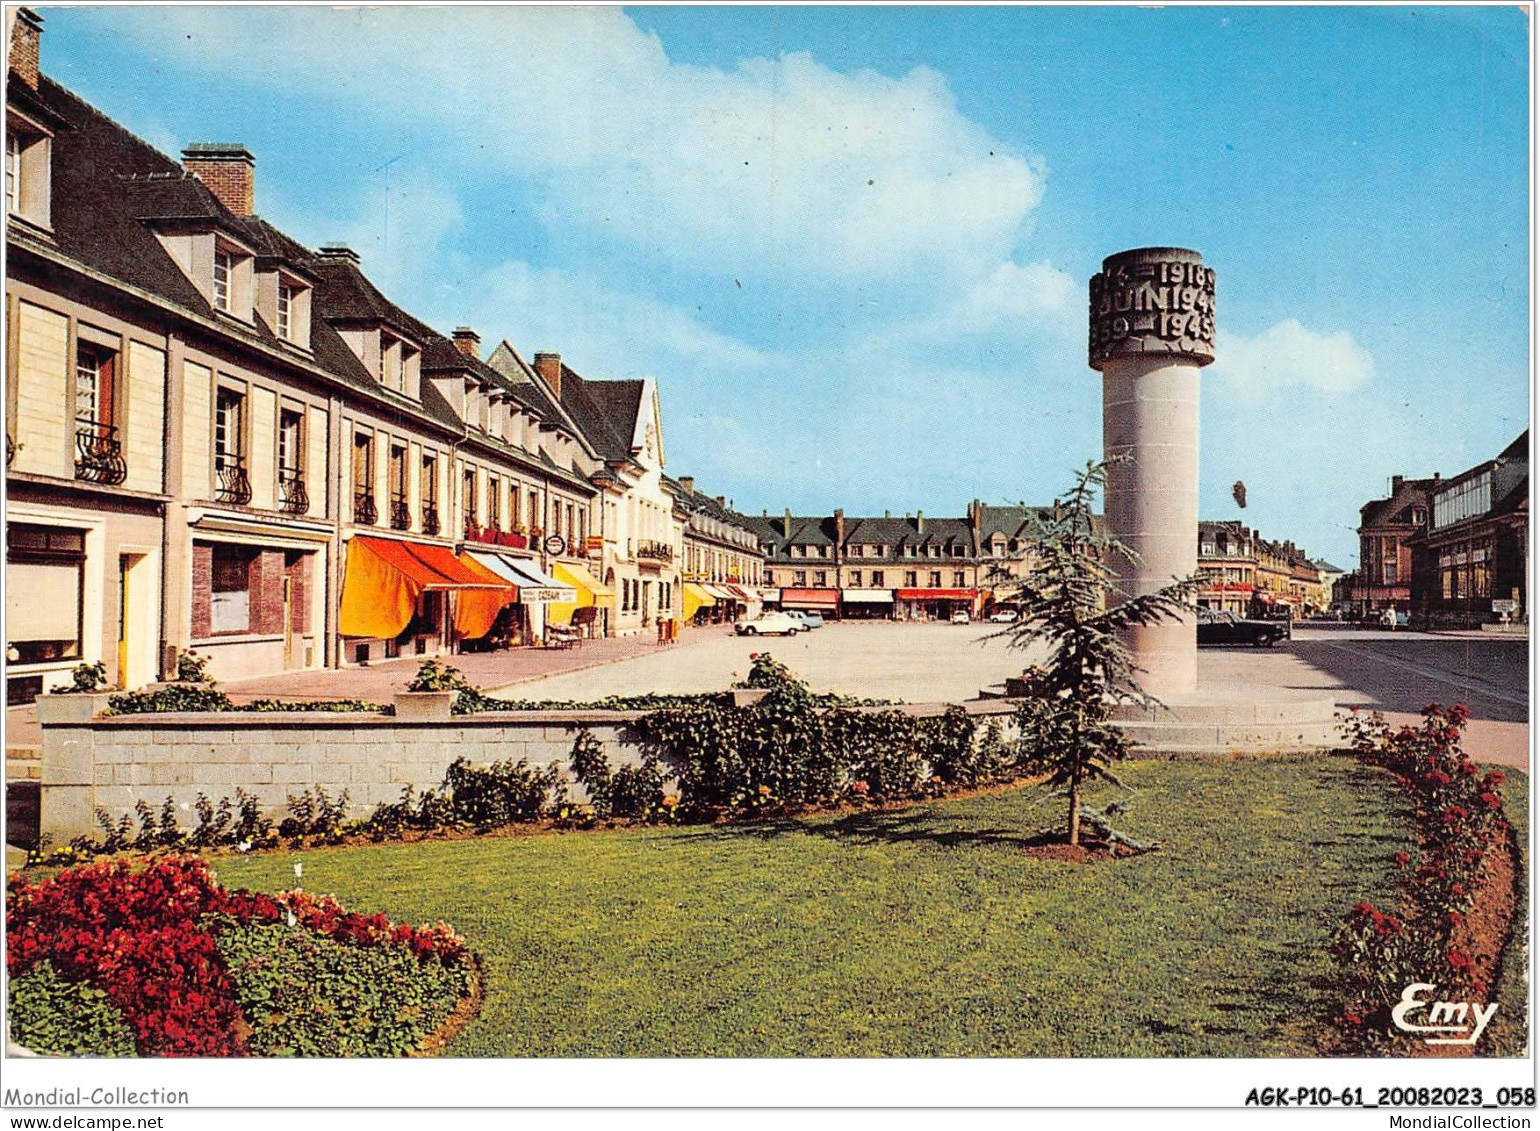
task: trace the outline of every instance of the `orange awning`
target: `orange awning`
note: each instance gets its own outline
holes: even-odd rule
[[[517,589],[469,556],[458,558],[448,559],[468,576],[475,577],[480,588],[464,587],[457,594],[454,618],[455,631],[463,638],[472,639],[484,636],[492,627],[501,609],[516,599]],[[422,547],[426,549],[440,549],[436,547]]]
[[[408,626],[420,595],[426,591],[452,591],[458,594],[455,612],[455,629],[462,637],[478,637],[488,632],[502,606],[513,600],[517,592],[503,580],[476,564],[457,558],[445,547],[359,536],[348,543],[338,630],[344,635],[389,639],[398,635]]]

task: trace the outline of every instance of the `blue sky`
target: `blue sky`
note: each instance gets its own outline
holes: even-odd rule
[[[1205,518],[1237,518],[1346,567],[1356,564],[1356,509],[1396,475],[1451,474],[1498,452],[1528,418],[1528,20],[1519,8],[487,8],[115,8],[44,8],[43,69],[170,154],[192,141],[243,141],[257,154],[258,210],[304,241],[349,241],[388,294],[440,330],[472,324],[488,346],[505,336],[525,352],[556,350],[588,377],[657,376],[662,392],[668,467],[748,510],[962,513],[967,500],[1047,502],[1100,446],[1100,379],[1085,366],[1085,283],[1107,253],[1151,243],[1195,247],[1218,272],[1219,360],[1204,373],[1201,511]],[[1249,486],[1246,511],[1229,499],[1235,479]]]

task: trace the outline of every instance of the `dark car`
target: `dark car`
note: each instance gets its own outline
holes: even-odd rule
[[[1249,644],[1255,646],[1270,646],[1279,640],[1290,636],[1289,621],[1242,619],[1231,613],[1215,610],[1199,610],[1197,632],[1198,644]]]

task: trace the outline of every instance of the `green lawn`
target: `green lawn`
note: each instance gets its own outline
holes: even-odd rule
[[[1410,847],[1400,793],[1384,779],[1344,759],[1127,764],[1123,775],[1139,792],[1123,825],[1134,836],[1167,840],[1165,852],[1113,863],[1073,865],[1035,860],[1021,853],[1020,838],[1062,814],[1034,788],[880,814],[815,818],[759,827],[652,829],[303,852],[305,887],[336,894],[351,907],[413,920],[448,918],[485,958],[489,989],[480,1017],[447,1051],[467,1056],[1163,1056],[1308,1055],[1311,1026],[1326,1011],[1327,935],[1354,900],[1387,896],[1396,851]],[[224,883],[270,890],[292,886],[292,855],[218,861]]]

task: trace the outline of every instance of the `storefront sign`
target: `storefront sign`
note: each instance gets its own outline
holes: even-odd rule
[[[543,544],[546,553],[555,556],[559,556],[565,553],[567,545],[565,540],[561,535],[553,534],[546,537]]]

